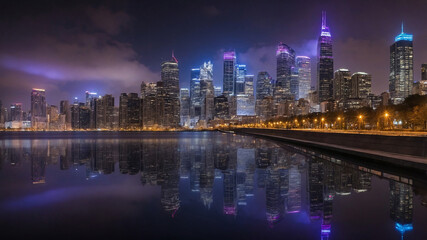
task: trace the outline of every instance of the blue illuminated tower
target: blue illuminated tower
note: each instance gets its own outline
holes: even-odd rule
[[[333,70],[333,65],[332,42],[331,34],[329,28],[326,24],[326,13],[324,10],[322,13],[322,21],[321,34],[318,41],[318,51],[317,49],[318,57],[317,75],[318,85],[318,89],[319,103],[325,101],[332,99],[333,95],[333,87],[332,82],[334,73]]]
[[[393,103],[396,104],[403,102],[403,100],[411,94],[414,79],[413,74],[413,35],[411,34],[404,33],[402,23],[402,33],[395,37],[395,41],[390,47],[390,67],[389,88],[390,96]]]

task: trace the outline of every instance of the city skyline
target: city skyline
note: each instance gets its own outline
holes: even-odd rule
[[[48,93],[46,99],[49,104],[57,104],[61,100],[72,100],[75,95],[82,99],[85,90],[96,91],[101,95],[114,94],[117,103],[120,92],[138,92],[140,81],[155,82],[160,80],[160,71],[159,64],[168,58],[173,49],[180,62],[180,87],[189,87],[190,69],[201,62],[212,60],[215,86],[222,86],[222,54],[224,50],[235,49],[238,61],[247,65],[248,72],[256,75],[261,71],[266,71],[276,80],[274,49],[281,40],[295,50],[297,55],[306,55],[316,60],[315,47],[320,25],[320,12],[325,9],[328,14],[328,23],[333,37],[334,55],[334,70],[341,68],[348,68],[355,72],[366,72],[372,75],[372,91],[376,94],[388,90],[389,54],[388,48],[400,31],[400,23],[404,21],[405,31],[414,35],[414,81],[420,81],[421,65],[427,57],[423,45],[427,37],[420,23],[422,9],[427,8],[419,1],[406,2],[404,6],[412,11],[397,11],[400,1],[396,1],[383,6],[391,11],[380,21],[373,21],[373,10],[365,10],[366,19],[360,19],[356,27],[345,13],[340,4],[322,5],[313,3],[313,7],[304,9],[298,4],[294,4],[297,13],[305,17],[304,26],[297,29],[301,24],[300,20],[290,26],[289,21],[279,20],[275,11],[271,11],[271,19],[278,23],[264,25],[262,29],[254,27],[245,34],[261,32],[264,34],[242,41],[236,40],[246,35],[236,33],[222,36],[211,48],[201,48],[196,45],[188,50],[188,43],[192,41],[186,31],[187,42],[180,38],[169,45],[151,46],[151,52],[145,55],[147,43],[137,44],[128,41],[130,35],[140,39],[141,31],[134,25],[142,21],[135,16],[135,12],[127,6],[102,6],[93,4],[88,7],[81,4],[67,10],[59,4],[46,9],[25,9],[30,17],[18,18],[12,14],[4,14],[0,22],[8,34],[1,37],[1,49],[2,87],[0,91],[4,107],[16,102],[22,102],[25,110],[29,109],[28,93],[33,88],[44,88]],[[72,44],[74,40],[87,48],[91,55],[84,63],[98,67],[99,77],[93,70],[85,68],[63,53],[66,47],[78,51],[80,47]],[[223,3],[219,2],[217,6],[205,8],[198,5],[192,7],[201,9],[196,17],[207,17],[217,9],[218,13],[209,18],[210,27],[218,25],[223,22],[218,17],[230,16],[228,11],[224,11]],[[77,9],[87,9],[80,14],[90,16],[88,32],[81,31],[79,23],[70,15]],[[63,28],[67,21],[71,24],[70,28],[79,36],[66,41],[62,40],[71,33]],[[33,49],[23,45],[27,36],[34,36]],[[98,21],[106,17],[119,20],[115,25],[107,22],[103,25]],[[54,54],[40,37],[45,37],[60,54]],[[123,79],[123,73],[113,66],[124,68],[127,75],[134,74],[133,79]],[[179,15],[187,11],[189,6],[183,4],[174,15]],[[315,67],[316,61],[312,61],[312,78],[311,85],[315,85]],[[116,40],[119,48],[113,48],[103,40]],[[4,9],[16,14],[16,6],[9,4]],[[96,50],[90,41],[99,41],[101,51]],[[34,29],[27,29],[30,18],[34,17]],[[130,59],[131,69],[129,62],[113,64],[117,59]],[[46,19],[58,19],[58,24],[46,23]],[[102,60],[106,53],[110,53],[110,62]],[[58,16],[51,12],[60,9],[64,16]],[[160,26],[154,33],[153,37],[159,37]],[[216,27],[209,35],[222,32]],[[196,34],[202,30],[196,27],[191,34]],[[152,3],[149,7],[155,10],[159,7]],[[53,34],[52,29],[60,29],[59,34]],[[105,68],[111,68],[110,75],[105,73]],[[248,22],[248,29],[256,23]],[[43,25],[45,30],[37,33]],[[131,21],[129,17],[137,18]],[[116,38],[128,39],[122,41]],[[124,88],[118,88],[117,83]],[[373,49],[376,54],[372,56]]]

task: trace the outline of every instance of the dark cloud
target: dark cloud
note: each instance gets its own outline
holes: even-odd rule
[[[70,93],[66,94],[65,89],[59,89],[71,82],[81,87],[81,94],[86,88],[84,87],[96,86],[104,90],[100,94],[113,93],[117,95],[126,90],[137,92],[137,88],[142,80],[151,82],[159,80],[159,72],[154,72],[138,61],[140,56],[136,53],[131,44],[115,39],[114,35],[118,34],[129,23],[130,17],[122,11],[114,13],[102,7],[100,8],[87,8],[86,17],[91,20],[82,25],[80,19],[69,21],[68,26],[60,25],[52,27],[52,30],[40,29],[33,29],[27,34],[23,34],[19,29],[15,29],[16,36],[15,41],[3,41],[0,56],[0,65],[2,73],[1,85],[5,86],[0,91],[2,96],[6,96],[4,102],[16,101],[14,97],[6,93],[12,89],[18,96],[23,91],[28,95],[32,87],[45,87],[52,101],[56,104],[61,99],[65,97],[71,98]],[[32,25],[27,19],[20,23],[24,26]],[[39,21],[36,26],[52,25]]]

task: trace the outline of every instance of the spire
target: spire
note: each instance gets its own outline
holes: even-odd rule
[[[178,62],[179,61],[175,58],[174,54],[174,50],[172,50],[172,60],[176,62],[177,64]]]
[[[325,29],[326,27],[326,11],[322,11],[322,29]]]
[[[326,24],[326,11],[322,11],[322,23],[321,32],[321,36],[331,37],[330,30],[329,32],[329,28]]]
[[[401,29],[402,29],[401,33],[403,34],[404,33],[403,28],[403,22],[402,20]]]

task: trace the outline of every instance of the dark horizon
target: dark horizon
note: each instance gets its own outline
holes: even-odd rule
[[[101,95],[113,94],[116,100],[121,92],[139,92],[140,81],[155,82],[160,80],[160,63],[170,58],[172,50],[179,61],[180,75],[180,87],[188,87],[190,79],[190,69],[201,65],[205,61],[211,60],[214,65],[214,84],[222,87],[222,51],[236,49],[238,63],[247,64],[249,73],[256,75],[260,71],[266,70],[276,80],[275,48],[280,41],[295,49],[297,55],[306,55],[312,58],[312,86],[316,78],[316,49],[321,23],[321,11],[325,10],[333,41],[334,69],[347,68],[353,72],[363,71],[372,74],[372,91],[377,94],[388,90],[389,58],[389,48],[400,31],[402,20],[405,32],[414,34],[414,80],[419,82],[421,64],[427,62],[427,33],[424,29],[426,5],[422,0],[404,1],[400,0],[388,1],[383,0],[362,4],[358,1],[351,2],[331,1],[320,3],[316,1],[300,2],[288,2],[278,1],[249,3],[218,1],[214,3],[203,1],[192,3],[184,2],[126,1],[122,3],[95,1],[88,3],[59,3],[52,1],[22,4],[14,2],[6,4],[1,10],[0,27],[3,31],[0,40],[0,99],[5,107],[15,102],[22,102],[24,110],[29,110],[31,88],[46,88],[47,103],[58,106],[60,100],[71,100],[76,96],[82,101],[86,90],[97,92]]]

